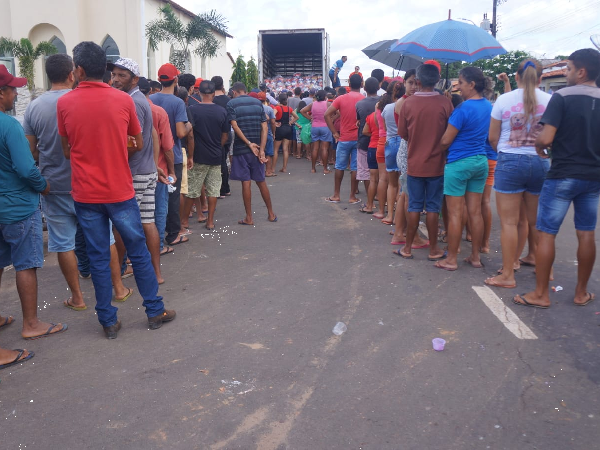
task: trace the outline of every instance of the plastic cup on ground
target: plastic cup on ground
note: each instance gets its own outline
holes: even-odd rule
[[[433,348],[436,351],[443,351],[446,342],[444,339],[438,338],[436,338],[432,340]]]

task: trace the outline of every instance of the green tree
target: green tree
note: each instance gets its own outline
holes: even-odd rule
[[[247,84],[247,88],[250,90],[258,87],[258,68],[254,59],[252,55],[250,59],[247,63],[246,76]]]
[[[43,41],[34,47],[30,40],[25,37],[18,41],[9,38],[0,37],[0,52],[5,53],[12,53],[19,63],[19,76],[27,78],[29,91],[35,90],[34,78],[35,74],[35,61],[43,55],[48,56],[57,53],[56,47],[49,42]]]
[[[528,53],[523,51],[510,51],[505,54],[497,56],[491,59],[481,59],[472,63],[458,62],[451,63],[448,68],[449,78],[458,78],[461,69],[468,66],[473,66],[481,68],[485,75],[491,77],[496,84],[495,90],[503,93],[503,84],[497,80],[497,75],[504,72],[508,74],[511,79],[511,85],[512,89],[516,89],[517,87],[514,75],[517,71],[519,63],[523,60],[532,56]],[[442,62],[442,76],[445,77],[445,66]]]
[[[247,71],[246,64],[241,54],[239,54],[233,66],[233,72],[231,76],[231,84],[238,82],[242,82],[249,90],[247,83]]]
[[[158,9],[160,18],[146,24],[146,36],[151,49],[156,50],[161,42],[170,42],[173,46],[173,51],[170,57],[170,62],[183,72],[189,69],[190,51],[203,58],[211,58],[217,55],[221,44],[213,32],[227,33],[227,22],[225,18],[213,10],[207,13],[197,15],[185,25],[178,17],[169,3]]]

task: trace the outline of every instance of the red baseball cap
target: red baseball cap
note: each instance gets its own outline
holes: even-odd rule
[[[15,87],[24,87],[27,83],[27,78],[14,77],[8,70],[5,65],[0,65],[0,87],[6,86]]]
[[[441,74],[441,68],[440,63],[435,60],[431,59],[433,60],[428,60],[424,62],[424,64],[428,64],[437,67],[438,70]]]
[[[195,88],[199,88],[200,84],[203,80],[202,78],[197,78],[194,85]]]
[[[259,99],[258,93],[252,92],[251,91],[248,95],[251,97],[258,99]]]
[[[158,77],[159,81],[171,81],[181,73],[174,65],[170,63],[166,63],[161,66],[158,71]]]

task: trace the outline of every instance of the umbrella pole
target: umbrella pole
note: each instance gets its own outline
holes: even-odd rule
[[[448,85],[448,80],[449,82],[448,78],[449,72],[449,63],[446,63],[446,85]],[[449,88],[451,92],[451,86],[446,89],[447,91]]]

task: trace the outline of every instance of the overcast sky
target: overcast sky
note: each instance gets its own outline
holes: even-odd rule
[[[214,7],[228,20],[229,31],[236,39],[227,39],[227,49],[235,59],[240,52],[247,60],[252,55],[257,58],[257,30],[297,28],[325,28],[330,37],[331,63],[346,54],[348,58],[339,78],[346,78],[356,65],[360,65],[362,74],[368,74],[373,68],[382,67],[389,76],[392,70],[368,59],[361,50],[371,44],[384,39],[398,39],[420,26],[447,19],[448,9],[452,9],[452,19],[466,18],[479,25],[485,12],[491,20],[493,0],[434,0],[405,2],[405,9],[388,0],[345,0],[341,2],[270,0],[254,0],[248,3],[237,0],[222,0],[218,2],[209,2],[198,0],[176,0],[179,4],[196,13],[204,12]],[[589,39],[591,34],[600,34],[600,0],[508,0],[498,7],[499,30],[497,38],[506,50],[525,50],[540,58],[552,58],[557,55],[567,55],[579,48],[594,47]]]

